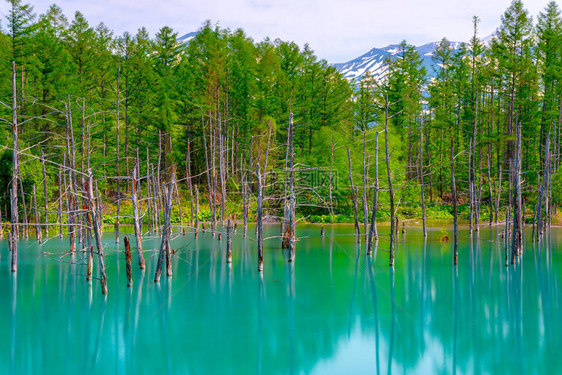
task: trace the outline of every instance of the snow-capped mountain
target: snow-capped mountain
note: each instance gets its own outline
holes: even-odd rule
[[[198,34],[198,32],[191,32],[177,38],[177,40],[178,42],[186,44]]]
[[[388,70],[385,64],[385,60],[390,57],[392,60],[399,52],[399,45],[390,45],[383,48],[374,48],[360,57],[344,63],[339,63],[333,64],[337,71],[341,73],[345,78],[359,82],[367,72],[377,81],[381,81],[386,75]],[[433,54],[438,46],[439,42],[433,42],[416,47],[416,50],[422,59],[422,64],[426,69],[427,73],[431,75],[434,71],[433,66],[435,65],[432,59]],[[455,50],[461,47],[461,42],[451,42],[451,47]]]

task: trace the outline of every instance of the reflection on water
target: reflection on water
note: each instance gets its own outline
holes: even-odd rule
[[[107,236],[108,297],[101,295],[98,282],[86,283],[85,264],[80,257],[61,256],[69,241],[54,239],[40,247],[33,242],[21,241],[21,256],[17,275],[9,272],[8,242],[0,242],[0,333],[0,373],[25,374],[33,373],[140,374],[163,373],[316,374],[367,373],[552,373],[562,368],[562,343],[561,302],[562,257],[559,251],[562,229],[554,229],[539,245],[527,242],[526,249],[516,266],[505,267],[504,243],[496,230],[485,227],[471,239],[466,232],[460,232],[459,267],[452,267],[451,245],[438,242],[438,230],[432,231],[424,242],[421,230],[411,229],[399,236],[395,269],[388,268],[388,243],[385,237],[376,242],[373,257],[365,257],[364,246],[354,241],[352,226],[327,226],[324,238],[316,226],[300,227],[297,263],[289,264],[276,239],[266,243],[263,274],[258,273],[255,240],[243,240],[241,231],[234,236],[232,267],[225,263],[225,244],[207,233],[177,237],[171,245],[175,250],[173,279],[163,277],[160,284],[152,283],[156,253],[147,251],[147,271],[134,270],[134,287],[127,288],[122,250]],[[159,242],[156,237],[145,242],[146,249],[156,249]],[[266,227],[266,235],[274,235],[279,226]]]

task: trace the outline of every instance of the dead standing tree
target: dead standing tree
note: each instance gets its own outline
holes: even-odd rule
[[[426,211],[424,189],[424,183],[423,160],[423,117],[420,124],[420,174],[421,196],[422,212],[423,234],[424,238],[427,237],[426,220]]]
[[[49,219],[48,198],[47,181],[47,177],[45,163],[45,159],[43,150],[41,150],[41,155],[42,169],[43,179],[44,197],[44,201],[45,223],[45,235],[48,239],[49,235]]]
[[[454,227],[454,239],[453,264],[456,266],[458,263],[458,229],[457,208],[456,185],[455,180],[454,157],[454,144],[453,129],[451,126],[450,140],[451,144],[450,151],[451,179],[451,190],[453,207]]]
[[[514,173],[514,178],[513,200],[514,204],[513,221],[512,239],[511,264],[514,264],[516,256],[520,253],[522,246],[522,236],[521,203],[521,130],[520,132],[521,125],[519,122],[516,126],[516,143]]]
[[[164,212],[164,225],[161,236],[161,241],[158,259],[157,268],[156,267],[154,282],[158,283],[160,280],[164,259],[165,256],[166,258],[167,275],[172,277],[171,260],[170,235],[170,223],[173,191],[175,182],[175,173],[172,173],[171,180],[168,188],[164,187],[163,190],[166,202]]]
[[[295,192],[294,181],[294,160],[293,137],[294,128],[293,123],[293,114],[291,111],[289,118],[289,153],[290,167],[289,190],[289,218],[288,222],[289,244],[289,262],[294,262],[295,258],[295,244],[296,206]]]
[[[350,153],[349,146],[347,149],[348,159],[349,173],[352,202],[354,210],[354,216],[355,234],[357,238],[357,242],[361,241],[360,240],[360,229],[358,215],[358,209],[357,200],[356,187],[354,186],[352,173],[352,169]]]
[[[93,185],[94,182],[92,170],[88,168],[88,184],[87,188],[88,194],[88,206],[90,214],[92,218],[92,224],[94,232],[97,250],[98,250],[100,273],[100,280],[102,293],[107,295],[107,279],[105,267],[103,246],[101,236],[101,211],[99,202],[96,202],[96,197],[94,196]]]
[[[16,65],[14,61],[12,64],[13,72],[13,82],[12,131],[13,146],[12,147],[12,177],[11,200],[11,249],[12,253],[11,260],[11,271],[16,273],[17,269],[18,238],[19,236],[18,220],[19,222],[17,195],[17,186],[19,167],[19,149],[18,130],[17,107],[16,75]]]
[[[368,237],[367,250],[367,255],[370,255],[372,252],[372,248],[373,240],[378,240],[378,235],[376,225],[376,221],[377,205],[379,185],[378,176],[378,130],[375,135],[375,173],[375,177],[373,185],[374,190],[373,197],[373,204],[371,220]]]
[[[145,262],[143,253],[142,238],[142,234],[140,224],[139,210],[140,211],[138,195],[139,185],[139,167],[137,162],[134,167],[133,171],[132,186],[132,197],[131,195],[133,210],[134,224],[135,236],[137,247],[138,259],[139,267],[141,270],[145,269]]]
[[[39,243],[43,243],[42,242],[41,219],[39,209],[38,211],[37,202],[36,191],[36,187],[37,186],[33,185],[33,196],[32,194],[33,201],[35,224],[36,238]]]
[[[117,197],[115,231],[115,242],[119,244],[119,231],[120,209],[120,204],[121,200],[120,191],[119,165],[120,159],[120,140],[119,136],[120,128],[120,112],[119,114],[120,108],[120,89],[119,85],[120,71],[120,67],[118,67],[117,74],[116,91],[117,89],[116,110],[116,172],[117,180],[116,178],[117,190]]]
[[[259,161],[256,166],[257,193],[257,237],[258,259],[258,272],[263,272],[263,222],[262,218],[263,202],[260,167]]]
[[[392,178],[390,166],[390,155],[388,138],[389,138],[388,131],[389,109],[388,95],[385,98],[385,138],[386,160],[387,174],[389,190],[390,204],[390,219],[391,223],[390,234],[390,252],[389,250],[390,257],[389,266],[394,268],[395,248],[395,225],[394,198],[394,194],[392,184]]]

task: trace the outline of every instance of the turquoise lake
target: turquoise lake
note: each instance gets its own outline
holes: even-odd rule
[[[395,269],[388,268],[388,239],[380,238],[375,256],[366,258],[364,244],[356,244],[351,225],[327,225],[324,238],[316,225],[301,225],[297,227],[298,240],[295,264],[289,264],[277,238],[265,240],[263,277],[257,271],[256,241],[251,227],[245,240],[240,227],[233,240],[233,262],[230,267],[225,261],[226,236],[220,241],[209,233],[174,235],[173,278],[163,275],[160,284],[153,283],[159,237],[144,239],[147,270],[141,273],[132,254],[134,286],[127,289],[122,241],[118,247],[111,232],[104,234],[109,295],[102,296],[99,282],[86,283],[84,260],[78,255],[66,255],[68,239],[53,238],[40,247],[34,240],[20,240],[18,274],[10,273],[7,240],[0,241],[0,374],[404,374],[539,374],[562,373],[562,289],[562,229],[555,228],[534,246],[527,227],[524,253],[515,266],[505,267],[503,242],[498,229],[482,225],[479,235],[471,238],[465,228],[459,232],[459,268],[452,267],[452,243],[439,243],[440,227],[431,228],[425,242],[420,229],[408,228],[406,235],[398,234]],[[265,236],[277,236],[279,226],[265,228]],[[379,227],[382,233],[388,233],[388,227]]]

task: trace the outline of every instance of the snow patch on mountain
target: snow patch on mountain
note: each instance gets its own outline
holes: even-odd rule
[[[353,81],[358,82],[364,78],[367,73],[378,82],[382,81],[388,73],[388,69],[385,62],[389,57],[392,61],[400,51],[399,45],[393,44],[382,48],[374,48],[362,55],[354,59],[344,63],[337,63],[332,65],[346,78]],[[415,47],[422,60],[422,64],[425,68],[428,74],[432,75],[436,66],[432,59],[439,42],[434,42]],[[451,46],[454,51],[459,49],[462,43],[458,42],[451,42]]]
[[[198,32],[191,32],[177,38],[177,40],[178,42],[186,44],[198,34]]]

